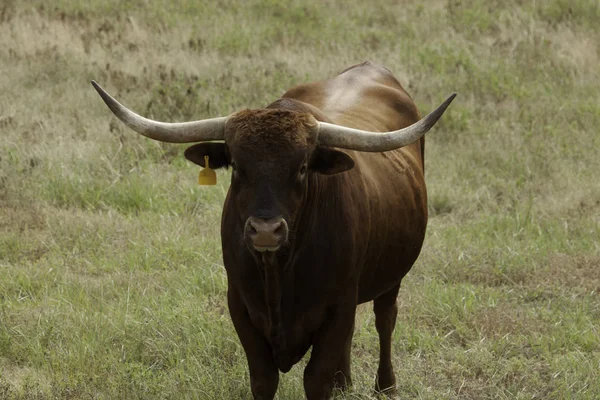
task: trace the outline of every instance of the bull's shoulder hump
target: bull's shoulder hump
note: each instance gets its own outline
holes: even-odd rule
[[[346,81],[348,85],[352,85],[361,84],[366,85],[375,83],[384,85],[404,91],[404,89],[398,80],[390,70],[384,66],[370,61],[367,61],[348,68],[330,80],[335,81]]]
[[[360,92],[369,87],[376,85],[384,85],[402,91],[406,96],[410,98],[402,86],[389,69],[385,67],[370,61],[367,61],[347,68],[339,74],[326,80],[308,83],[299,84],[286,91],[281,98],[289,98],[298,100],[322,108],[319,106],[327,97],[335,96],[341,93],[348,93],[354,91]]]

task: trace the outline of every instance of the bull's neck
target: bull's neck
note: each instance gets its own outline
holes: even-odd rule
[[[283,336],[281,331],[282,325],[282,320],[281,303],[282,291],[281,266],[275,253],[271,252],[264,252],[262,255],[262,262],[264,270],[265,297],[268,311],[268,316],[270,323],[270,336],[273,343],[282,341]]]

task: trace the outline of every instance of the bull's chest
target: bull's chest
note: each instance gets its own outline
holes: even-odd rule
[[[259,331],[271,348],[275,363],[282,372],[286,372],[305,355],[312,344],[316,333],[325,321],[326,313],[332,298],[337,298],[332,290],[334,283],[340,281],[332,271],[330,257],[323,253],[316,261],[313,255],[317,251],[305,251],[287,259],[283,262],[274,258],[260,260],[242,256],[248,253],[233,253],[241,257],[235,262],[229,262],[228,253],[224,251],[224,259],[230,284],[240,293],[249,315],[251,324]]]
[[[274,360],[277,366],[282,372],[286,372],[304,356],[312,344],[312,340],[315,333],[322,323],[324,312],[320,310],[305,311],[301,311],[289,305],[283,300],[280,305],[279,315],[274,315],[276,310],[270,310],[266,308],[252,308],[249,312],[252,323],[257,329],[259,329],[271,347]]]

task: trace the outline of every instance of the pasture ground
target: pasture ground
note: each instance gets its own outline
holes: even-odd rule
[[[0,399],[233,399],[250,397],[245,357],[228,317],[219,236],[219,220],[229,173],[219,172],[220,185],[206,189],[196,186],[197,167],[183,160],[184,146],[155,143],[129,131],[114,119],[88,82],[93,78],[138,113],[158,119],[176,121],[225,115],[240,109],[264,106],[294,84],[328,77],[367,58],[390,67],[425,113],[454,91],[460,94],[440,123],[427,135],[426,166],[431,218],[422,255],[403,283],[399,299],[400,311],[393,342],[399,398],[440,399],[600,399],[600,73],[600,4],[595,0],[496,1],[478,0],[434,0],[426,2],[369,1],[160,1],[2,0],[0,14]],[[353,350],[353,388],[343,398],[372,399],[378,344],[369,304],[358,311]],[[282,378],[277,399],[303,399],[301,364]]]

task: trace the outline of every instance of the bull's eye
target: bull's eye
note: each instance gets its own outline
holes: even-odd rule
[[[231,161],[230,165],[233,170],[236,170],[237,165],[236,164],[234,161]]]

